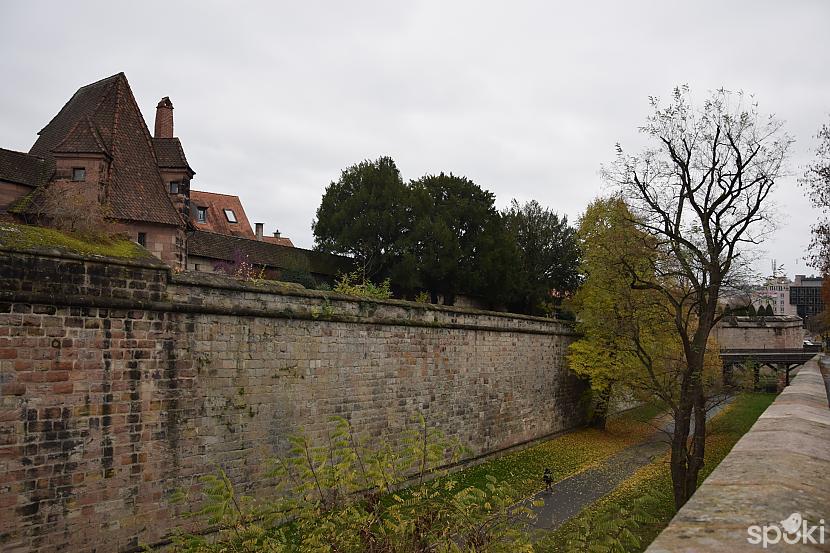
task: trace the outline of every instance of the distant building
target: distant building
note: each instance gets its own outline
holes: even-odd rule
[[[194,227],[199,230],[243,238],[253,239],[283,246],[293,247],[293,243],[289,238],[281,236],[279,231],[275,231],[272,236],[263,236],[264,223],[255,223],[256,232],[253,230],[243,206],[238,196],[203,191],[191,190],[190,195],[191,210],[192,216],[191,220]]]
[[[790,287],[789,303],[791,304],[801,318],[805,320],[824,311],[824,306],[821,294],[823,281],[822,277],[818,277],[801,275],[796,275],[794,281]]]
[[[159,104],[159,111],[169,111],[169,120],[156,123],[156,137],[151,136],[124,74],[120,73],[80,88],[38,134],[38,138],[27,153],[0,150],[0,195],[2,207],[20,218],[32,217],[50,191],[64,190],[84,195],[93,201],[105,202],[121,230],[171,266],[183,268],[185,261],[185,231],[187,224],[184,212],[186,193],[193,172],[187,164],[177,139],[172,137],[172,104],[168,109]],[[186,191],[174,198],[168,193],[165,177],[182,180],[181,190]],[[157,149],[173,158],[168,167],[158,159]]]
[[[756,310],[770,306],[774,315],[789,316],[797,314],[795,307],[790,302],[790,291],[791,281],[785,277],[772,276],[768,278],[765,284],[753,290],[750,296],[752,305]]]
[[[718,322],[714,329],[714,336],[721,351],[769,349],[775,350],[788,349],[799,349],[803,348],[804,332],[801,318],[794,316],[777,316],[759,317],[737,316],[726,316]]]
[[[80,88],[41,131],[28,153],[0,148],[0,217],[13,217],[30,222],[36,221],[38,201],[53,189],[78,191],[91,200],[108,206],[109,214],[118,224],[118,230],[143,246],[171,267],[212,272],[217,264],[229,264],[241,255],[250,263],[267,268],[271,275],[292,274],[313,275],[316,280],[331,281],[338,273],[352,270],[352,259],[297,248],[277,231],[265,237],[262,223],[256,223],[253,230],[238,196],[194,190],[190,187],[196,173],[188,163],[182,143],[174,134],[173,105],[169,97],[163,97],[156,107],[153,135],[149,130],[123,72]]]

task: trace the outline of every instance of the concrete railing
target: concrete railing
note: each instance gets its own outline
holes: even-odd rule
[[[755,423],[650,546],[645,553],[681,553],[786,551],[830,551],[830,411],[825,384],[816,357],[802,367],[789,385]]]

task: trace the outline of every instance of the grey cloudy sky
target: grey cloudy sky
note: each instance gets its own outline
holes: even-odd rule
[[[5,55],[0,58],[0,147],[27,151],[37,134],[78,87],[124,70],[151,129],[158,98],[169,94],[175,106],[175,128],[197,173],[194,188],[240,195],[251,221],[266,221],[266,233],[278,228],[299,246],[312,247],[311,222],[325,187],[347,166],[363,159],[392,155],[406,179],[441,171],[464,175],[496,194],[499,208],[513,199],[536,199],[574,220],[603,188],[598,168],[613,159],[616,141],[635,151],[642,142],[636,130],[648,113],[647,95],[668,96],[675,85],[688,82],[697,98],[718,87],[755,93],[762,111],[776,113],[796,140],[790,165],[793,175],[811,158],[819,125],[830,120],[830,1],[727,1],[484,2],[480,1],[338,2],[61,2],[7,1],[0,2],[0,45]],[[809,226],[815,217],[793,177],[781,181],[776,199],[781,215],[780,231],[764,247],[791,273],[809,271],[802,258],[809,240]],[[758,266],[768,271],[769,259]]]

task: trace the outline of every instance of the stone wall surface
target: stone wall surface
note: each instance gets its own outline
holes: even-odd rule
[[[830,415],[827,391],[816,358],[802,367],[789,385],[740,440],[651,545],[645,553],[753,552],[766,551],[830,551]],[[799,530],[784,537],[781,528],[800,520]]]
[[[287,437],[301,427],[319,436],[331,415],[345,416],[363,433],[392,439],[420,411],[428,422],[471,447],[472,456],[485,455],[579,425],[583,419],[580,399],[584,384],[566,370],[563,355],[572,335],[567,325],[552,320],[392,301],[362,300],[275,284],[239,282],[209,274],[173,274],[162,265],[79,258],[64,254],[0,252],[0,550],[5,552],[52,551],[126,551],[164,539],[177,522],[178,507],[167,503],[172,490],[193,486],[199,476],[222,467],[242,492],[263,493],[264,459],[287,449]]]
[[[726,317],[717,324],[714,331],[719,347],[723,350],[761,350],[765,349],[776,350],[803,349],[804,332],[802,319],[796,316],[770,316],[768,317]]]

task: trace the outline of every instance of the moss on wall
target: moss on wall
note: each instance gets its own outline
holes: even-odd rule
[[[115,258],[138,259],[151,258],[151,254],[134,242],[121,238],[116,238],[103,242],[96,242],[76,236],[64,233],[54,229],[7,222],[2,222],[0,226],[0,247],[21,251],[35,251],[47,249],[82,255],[102,256]]]

